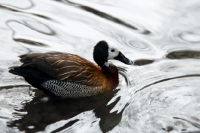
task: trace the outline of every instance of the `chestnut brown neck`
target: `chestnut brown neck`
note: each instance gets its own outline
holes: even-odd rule
[[[101,70],[104,72],[104,71],[107,72],[103,74],[105,74],[108,79],[110,83],[110,88],[113,89],[117,87],[119,83],[118,70],[116,66],[110,63],[109,66],[110,67],[104,68],[101,69],[108,69],[106,70]]]

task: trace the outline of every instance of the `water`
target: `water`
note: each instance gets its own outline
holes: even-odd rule
[[[197,0],[140,0],[112,0],[108,1],[92,0],[65,0],[0,0],[0,48],[0,126],[1,132],[15,133],[18,132],[39,132],[84,133],[88,132],[93,133],[107,132],[114,133],[181,133],[195,133],[200,132],[200,46],[200,2]],[[120,84],[117,89],[98,96],[78,99],[68,99],[56,101],[41,102],[40,99],[46,96],[43,93],[30,86],[20,77],[15,76],[8,73],[8,67],[12,66],[19,65],[18,56],[25,53],[34,52],[59,51],[74,53],[93,61],[92,53],[94,45],[101,40],[110,40],[118,44],[121,50],[126,56],[134,61],[134,66],[128,66],[116,61],[112,61],[120,68]]]

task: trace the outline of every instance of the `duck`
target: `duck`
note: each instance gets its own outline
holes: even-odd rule
[[[75,54],[58,52],[34,53],[30,53],[19,56],[22,64],[19,66],[14,66],[9,68],[9,72],[15,75],[21,76],[32,86],[44,92],[48,96],[55,99],[66,98],[79,98],[83,97],[92,96],[104,93],[107,91],[115,89],[118,86],[119,82],[118,70],[116,66],[108,60],[114,59],[120,61],[125,64],[130,65],[134,63],[129,59],[121,52],[116,44],[110,41],[101,40],[94,47],[93,54],[93,58],[96,64],[80,56]]]

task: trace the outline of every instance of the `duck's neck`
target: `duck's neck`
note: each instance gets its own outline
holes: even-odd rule
[[[109,64],[107,60],[101,60],[103,59],[99,60],[96,60],[94,57],[94,59],[98,66],[100,66],[103,73],[106,74],[108,73],[108,70]]]
[[[93,55],[94,60],[98,65],[99,66],[102,68],[102,72],[105,73],[107,73],[107,68],[109,64],[106,62],[108,62],[107,58],[108,57],[103,55],[105,54],[97,54],[100,52],[98,51],[99,49],[95,47]],[[103,56],[100,56],[101,55]]]
[[[119,83],[118,70],[116,66],[110,63],[110,64],[107,65],[109,66],[104,65],[100,68],[102,68],[102,72],[105,74],[108,79],[108,80],[110,83],[110,88],[114,89],[115,88],[117,87]]]
[[[102,72],[105,74],[108,74],[109,72],[109,63],[108,62],[104,62],[104,63],[98,65],[102,68]]]

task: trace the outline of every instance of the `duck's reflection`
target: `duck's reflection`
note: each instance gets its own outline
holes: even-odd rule
[[[120,122],[122,115],[123,110],[119,113],[115,113],[117,112],[110,113],[110,111],[116,104],[119,100],[120,98],[111,104],[107,105],[108,103],[113,97],[117,92],[117,90],[113,91],[110,91],[100,95],[95,96],[76,99],[50,100],[46,102],[41,102],[39,99],[45,95],[41,94],[42,93],[36,90],[36,94],[37,96],[30,102],[25,104],[24,109],[19,110],[17,111],[23,112],[27,111],[27,114],[25,115],[19,120],[12,121],[8,123],[8,126],[13,127],[17,127],[20,131],[31,132],[44,131],[45,128],[49,125],[58,121],[62,120],[66,120],[71,118],[77,115],[82,112],[86,111],[93,110],[97,118],[101,118],[100,119],[99,125],[103,133],[111,130],[112,129]],[[62,130],[72,125],[78,121],[79,120],[75,120],[68,123],[62,127],[55,127],[54,133]]]

